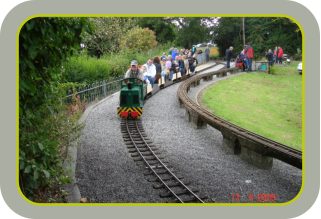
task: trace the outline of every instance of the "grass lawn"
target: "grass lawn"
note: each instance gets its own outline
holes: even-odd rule
[[[214,46],[216,47],[209,47],[210,51],[210,56],[214,56],[218,57],[219,53],[218,51],[218,47]],[[196,47],[197,50],[202,49],[202,50],[204,53],[207,47]]]
[[[239,126],[266,137],[302,151],[302,76],[297,72],[296,68],[299,62],[294,62],[288,67],[276,67],[276,71],[274,75],[258,72],[248,73],[218,82],[214,86],[207,90],[202,101],[215,114]]]

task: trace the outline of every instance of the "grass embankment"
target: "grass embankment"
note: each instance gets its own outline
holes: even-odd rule
[[[302,150],[302,76],[296,71],[297,61],[288,67],[276,67],[276,73],[272,75],[258,72],[245,74],[225,80],[217,83],[212,87],[206,91],[202,102],[206,104],[209,109],[215,114],[239,126],[266,137],[294,148]]]

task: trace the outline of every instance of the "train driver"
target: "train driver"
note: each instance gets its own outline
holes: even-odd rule
[[[142,70],[138,68],[138,62],[136,60],[132,60],[131,63],[131,68],[127,70],[127,72],[125,74],[124,78],[137,78],[143,81],[144,79],[143,71]]]

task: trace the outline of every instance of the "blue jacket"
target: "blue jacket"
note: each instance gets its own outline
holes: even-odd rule
[[[172,53],[172,59],[174,62],[176,55],[180,55],[174,50]]]

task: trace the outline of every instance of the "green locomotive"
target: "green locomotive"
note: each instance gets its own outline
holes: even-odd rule
[[[117,110],[118,115],[122,118],[139,118],[142,114],[142,109],[144,101],[144,97],[146,96],[147,85],[143,83],[143,81],[139,79],[135,78],[127,78],[121,81],[120,101]]]

